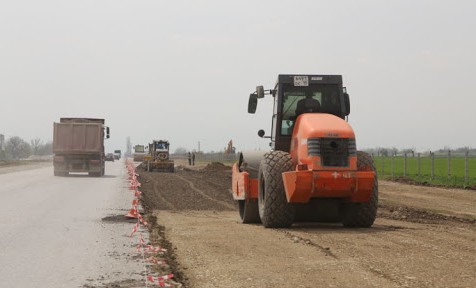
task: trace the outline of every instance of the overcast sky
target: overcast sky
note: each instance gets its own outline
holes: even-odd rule
[[[268,140],[257,137],[257,130],[263,127],[269,135],[271,123],[271,105],[269,101],[259,101],[257,114],[247,114],[248,95],[260,84],[269,89],[273,87],[278,74],[342,74],[351,99],[351,113],[348,121],[356,131],[358,148],[384,147],[413,148],[421,150],[449,147],[476,146],[476,95],[473,83],[476,75],[476,1],[315,1],[231,1],[217,0],[173,1],[29,0],[0,0],[0,132],[8,137],[19,136],[27,140],[39,137],[45,141],[52,140],[52,123],[62,117],[91,117],[104,118],[111,129],[111,137],[106,143],[106,150],[125,149],[126,137],[130,136],[133,144],[146,144],[152,139],[169,139],[172,151],[179,147],[196,150],[199,140],[203,151],[222,150],[231,138],[238,150],[268,148]]]

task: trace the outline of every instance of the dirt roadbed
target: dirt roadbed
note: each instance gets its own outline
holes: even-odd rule
[[[245,225],[240,223],[237,209],[229,191],[231,176],[230,168],[216,163],[199,169],[186,167],[174,173],[150,173],[139,170],[143,194],[142,203],[149,217],[156,218],[156,231],[170,248],[169,259],[180,283],[185,287],[472,287],[476,281],[476,192],[463,190],[423,187],[380,181],[380,204],[377,221],[371,229],[349,229],[337,224],[309,223],[295,224],[290,229],[266,229],[259,225]]]

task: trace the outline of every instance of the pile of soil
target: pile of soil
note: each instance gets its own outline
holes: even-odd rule
[[[204,167],[202,171],[212,171],[231,170],[231,167],[229,166],[227,166],[220,162],[213,162],[208,164]]]
[[[454,222],[476,224],[476,219],[471,219],[440,214],[425,210],[408,207],[404,206],[399,206],[385,205],[379,204],[378,217],[409,222],[431,224],[435,224],[443,222]]]

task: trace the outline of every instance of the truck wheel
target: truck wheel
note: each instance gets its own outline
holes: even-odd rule
[[[258,182],[258,186],[259,193],[258,197],[259,215],[263,225],[267,228],[281,228],[290,227],[294,221],[295,215],[295,211],[293,205],[287,202],[282,177],[282,173],[292,170],[292,160],[289,153],[281,151],[271,151],[273,152],[266,153],[259,167]]]
[[[373,190],[369,202],[363,203],[347,203],[343,204],[342,218],[342,222],[344,226],[349,227],[371,227],[375,220],[377,212],[378,202],[378,186],[377,173],[374,180]],[[357,151],[357,171],[376,171],[373,160],[369,154],[364,152]]]
[[[250,199],[246,200],[238,200],[239,210],[240,217],[243,223],[247,224],[248,223],[259,223],[261,222],[259,214],[258,202],[257,199]]]

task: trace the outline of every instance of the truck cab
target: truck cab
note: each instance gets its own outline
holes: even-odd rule
[[[114,150],[114,157],[116,160],[120,160],[121,156],[122,156],[121,154],[121,150]]]

